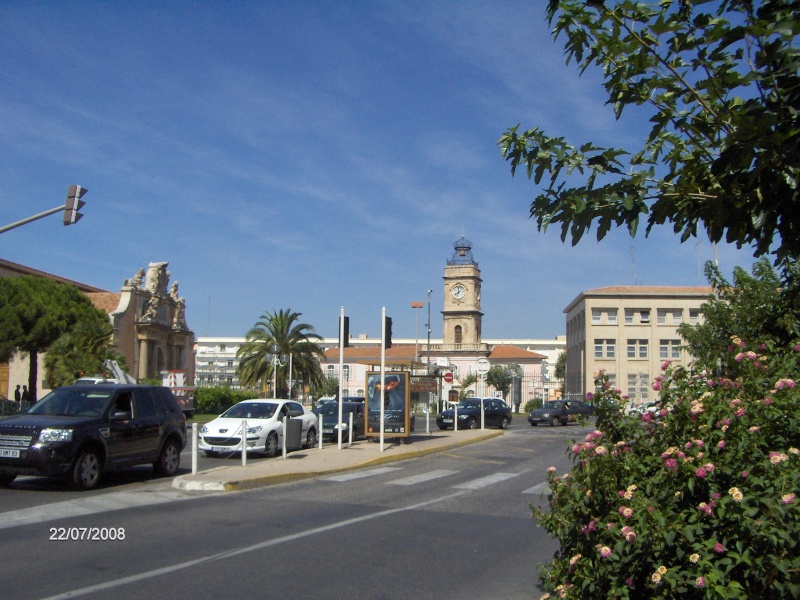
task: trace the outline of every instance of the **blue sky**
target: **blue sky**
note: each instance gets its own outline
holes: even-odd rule
[[[29,2],[0,0],[0,227],[62,204],[70,183],[89,188],[81,222],[64,228],[60,213],[0,234],[0,257],[115,292],[147,263],[165,261],[187,304],[187,322],[198,336],[243,336],[263,313],[290,307],[323,336],[336,337],[340,306],[344,306],[354,334],[380,335],[381,307],[393,318],[395,337],[415,337],[414,301],[425,301],[431,288],[432,337],[440,337],[444,267],[461,235],[470,240],[483,277],[484,338],[550,338],[565,332],[563,308],[583,290],[610,285],[705,285],[699,264],[714,257],[709,241],[681,243],[668,227],[634,241],[622,230],[597,243],[593,231],[575,247],[560,241],[558,228],[540,234],[528,212],[537,188],[520,173],[514,180],[495,143],[508,126],[540,126],[573,142],[633,146],[649,131],[645,121],[633,113],[616,123],[594,72],[581,76],[563,60],[563,45],[553,41],[544,17],[545,2],[384,2],[350,1],[248,2]],[[716,250],[723,273],[752,264],[751,251],[722,246]]]

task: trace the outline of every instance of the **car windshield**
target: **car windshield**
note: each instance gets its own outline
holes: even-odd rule
[[[274,403],[260,402],[242,402],[235,405],[223,413],[220,418],[262,419],[269,419],[274,415],[278,405]]]
[[[542,408],[549,409],[554,409],[561,408],[562,404],[561,402],[549,401],[543,404]]]
[[[458,407],[459,410],[473,408],[480,408],[480,399],[467,399],[459,402]]]
[[[99,417],[105,410],[113,393],[109,391],[77,390],[68,386],[66,386],[52,391],[27,412],[30,414],[49,415],[95,417]]]
[[[326,404],[319,408],[318,414],[325,415],[333,415],[338,416],[339,412],[339,405],[335,403],[331,404]],[[342,408],[342,414],[348,414],[351,412],[355,412],[351,406],[343,405]]]

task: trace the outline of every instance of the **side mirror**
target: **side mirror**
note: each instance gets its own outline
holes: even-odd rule
[[[115,421],[124,421],[132,419],[132,413],[129,411],[114,410],[111,415],[111,419]]]

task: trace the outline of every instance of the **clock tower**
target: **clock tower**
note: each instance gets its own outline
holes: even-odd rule
[[[444,276],[443,347],[454,350],[468,350],[475,351],[481,349],[481,322],[483,314],[480,310],[481,306],[481,277],[478,263],[474,261],[471,251],[472,243],[463,237],[454,243],[452,259],[447,261]]]

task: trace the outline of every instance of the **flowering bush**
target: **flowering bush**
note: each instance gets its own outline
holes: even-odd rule
[[[541,574],[542,585],[551,592],[543,598],[660,598],[676,596],[691,598],[800,598],[800,384],[794,377],[800,375],[800,345],[776,348],[770,340],[752,347],[735,337],[728,349],[736,369],[725,376],[698,374],[665,362],[658,386],[660,412],[626,417],[617,408],[625,403],[602,371],[596,378],[597,429],[569,450],[575,464],[570,473],[560,476],[552,469],[547,472],[551,490],[549,509],[534,509],[534,520],[561,542],[560,552]]]

